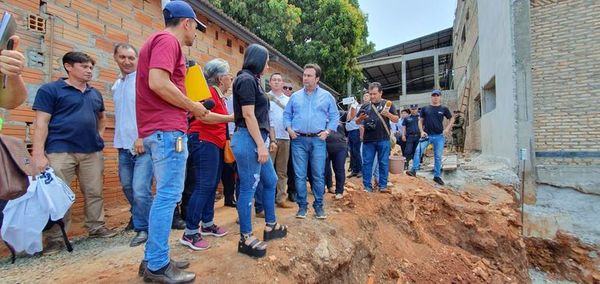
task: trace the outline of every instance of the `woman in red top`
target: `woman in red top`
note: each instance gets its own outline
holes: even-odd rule
[[[225,145],[227,122],[233,121],[233,115],[228,115],[223,96],[230,88],[233,78],[229,71],[229,65],[225,60],[219,58],[209,61],[204,68],[204,73],[215,105],[209,114],[199,120],[197,119],[192,120],[188,133],[188,145],[191,170],[194,175],[194,188],[187,206],[186,227],[180,243],[189,247],[194,250],[203,250],[209,247],[208,241],[202,239],[202,236],[213,236],[220,237],[225,236],[228,232],[214,224],[214,207],[216,191],[222,170],[224,153],[223,149]]]

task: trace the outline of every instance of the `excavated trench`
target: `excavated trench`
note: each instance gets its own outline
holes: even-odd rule
[[[468,186],[458,189],[434,187],[429,181],[401,176],[392,176],[393,194],[365,193],[352,180],[347,183],[348,194],[341,201],[326,195],[328,219],[324,221],[309,217],[304,220],[294,218],[295,209],[278,210],[278,220],[289,226],[290,232],[285,239],[269,242],[268,257],[256,260],[236,253],[234,249],[238,240],[235,221],[235,211],[223,207],[217,208],[216,221],[233,230],[228,237],[210,239],[211,249],[201,252],[194,252],[176,244],[179,232],[171,234],[171,255],[179,259],[189,259],[192,263],[191,270],[196,272],[202,283],[231,283],[236,282],[267,283],[518,283],[531,283],[528,271],[533,268],[546,272],[555,279],[564,279],[581,283],[600,283],[598,258],[593,248],[582,244],[567,235],[559,235],[555,241],[521,237],[520,215],[511,187],[494,184]],[[82,240],[76,243],[74,253],[62,253],[56,256],[36,258],[20,258],[14,266],[1,261],[2,278],[0,282],[31,282],[78,283],[85,282],[142,283],[136,274],[143,247],[129,248],[126,243],[133,233],[123,233],[114,240]],[[255,219],[255,229],[260,230],[260,220]]]

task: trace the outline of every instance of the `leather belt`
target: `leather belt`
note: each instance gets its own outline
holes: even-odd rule
[[[318,133],[298,133],[299,136],[308,137],[318,137],[318,136],[320,132]]]

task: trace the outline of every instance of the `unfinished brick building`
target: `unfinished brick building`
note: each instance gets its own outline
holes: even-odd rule
[[[525,217],[524,227],[526,236],[554,239],[558,231],[570,233],[585,243],[600,248],[600,224],[597,220],[600,210],[600,184],[597,177],[600,172],[600,111],[597,106],[600,99],[594,92],[599,88],[600,50],[593,47],[600,39],[600,2],[579,0],[482,1],[478,0],[458,0],[454,26],[455,40],[455,66],[465,66],[464,70],[456,70],[458,86],[459,102],[463,97],[468,103],[467,145],[470,149],[479,150],[485,155],[502,158],[522,179],[524,185]]]
[[[164,28],[161,0],[5,0],[0,2],[0,10],[11,12],[16,17],[18,26],[17,33],[21,39],[20,50],[25,54],[27,61],[24,77],[29,93],[29,98],[24,105],[10,112],[2,133],[23,138],[29,143],[35,129],[29,128],[34,118],[34,113],[31,108],[37,90],[41,85],[66,75],[61,63],[62,56],[68,51],[75,50],[87,53],[96,60],[92,85],[102,93],[108,117],[108,123],[104,138],[105,148],[104,194],[107,210],[126,202],[119,185],[117,170],[117,152],[112,146],[114,131],[114,108],[110,88],[118,76],[119,70],[112,57],[114,44],[118,42],[127,42],[138,48],[149,35]],[[211,59],[219,57],[229,61],[233,73],[241,68],[245,47],[252,43],[260,43],[267,46],[271,55],[271,72],[279,72],[294,85],[295,91],[301,87],[302,68],[256,36],[205,0],[189,1],[197,12],[199,19],[209,25],[205,33],[198,32],[194,47],[183,47],[187,57],[203,64]],[[78,198],[74,208],[74,219],[81,215],[83,198]],[[79,193],[76,179],[72,184],[75,194]],[[335,95],[340,95],[325,85],[321,85]],[[267,75],[262,78],[266,82]]]

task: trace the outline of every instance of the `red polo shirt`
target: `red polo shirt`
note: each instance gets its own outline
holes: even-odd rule
[[[156,68],[164,70],[170,74],[170,79],[184,95],[186,94],[184,80],[186,72],[185,59],[179,43],[175,37],[171,34],[163,31],[153,34],[144,44],[140,50],[137,69],[136,88],[136,117],[138,129],[138,136],[143,139],[158,130],[165,131],[180,131],[185,132],[187,127],[187,112],[167,102],[150,89],[148,80],[150,69]]]

